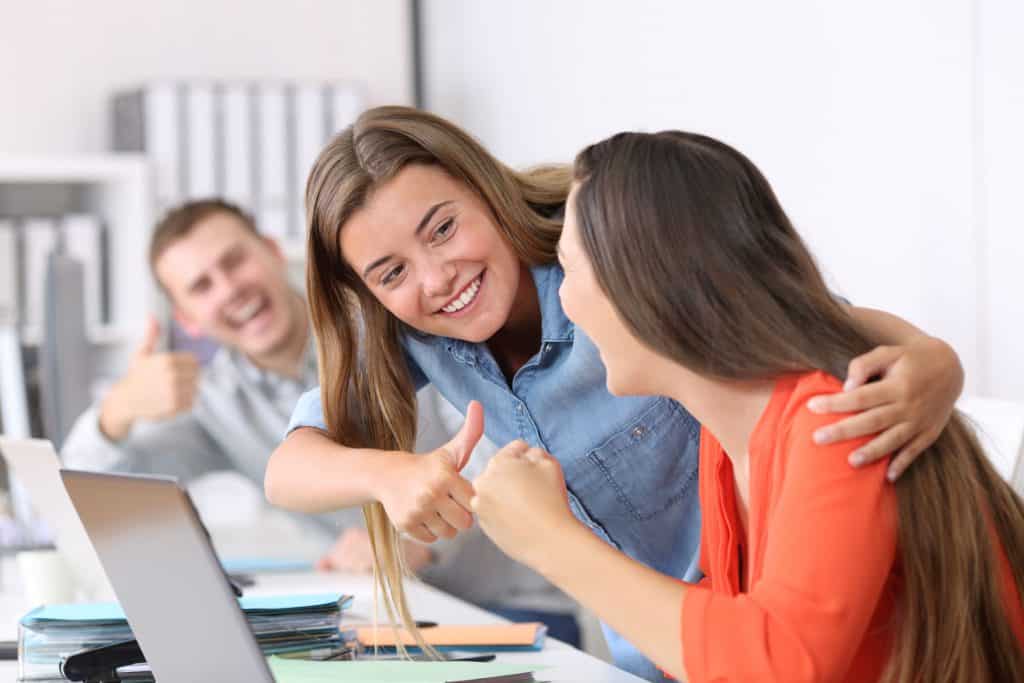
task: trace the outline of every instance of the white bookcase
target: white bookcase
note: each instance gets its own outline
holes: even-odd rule
[[[97,346],[118,345],[132,341],[140,336],[147,312],[159,305],[154,284],[149,273],[146,250],[153,223],[154,204],[149,163],[142,154],[116,154],[99,156],[60,158],[0,158],[0,216],[24,216],[87,213],[99,216],[106,226],[108,251],[110,321],[87,330],[90,340]],[[30,345],[38,343],[40,330],[30,329],[23,334],[23,343]]]

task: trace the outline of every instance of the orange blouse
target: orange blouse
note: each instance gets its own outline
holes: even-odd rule
[[[812,396],[841,390],[840,381],[817,371],[780,380],[749,441],[748,530],[744,530],[738,511],[731,460],[708,430],[701,433],[699,481],[702,514],[701,567],[707,578],[687,591],[682,610],[683,658],[691,683],[737,681],[845,681],[867,683],[878,680],[886,664],[894,633],[891,626],[902,581],[897,558],[897,502],[894,488],[886,482],[886,460],[857,469],[850,466],[846,457],[870,438],[821,446],[812,442],[813,431],[840,418],[812,413],[804,405]],[[1009,608],[1017,636],[1024,636],[1024,614],[1018,597]],[[1012,595],[1018,596],[1007,563],[1003,579]]]

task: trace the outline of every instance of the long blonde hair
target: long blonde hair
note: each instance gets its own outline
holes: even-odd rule
[[[415,390],[400,343],[405,328],[376,298],[342,256],[339,235],[350,216],[367,202],[373,191],[410,164],[434,164],[478,194],[491,210],[499,231],[527,265],[553,262],[562,222],[551,218],[554,209],[564,204],[572,177],[569,166],[540,167],[527,172],[516,172],[497,161],[471,136],[444,119],[416,109],[392,106],[370,109],[331,140],[315,162],[306,186],[306,207],[308,219],[307,296],[317,345],[323,413],[330,438],[348,447],[412,452],[415,443],[416,415]],[[399,619],[424,647],[408,610],[402,580],[407,571],[397,531],[380,502],[363,506],[375,560],[375,579],[393,624]]]
[[[634,335],[668,358],[705,375],[728,380],[764,379],[815,369],[843,378],[850,360],[872,348],[871,342],[829,291],[811,255],[784,212],[766,179],[746,157],[718,140],[691,133],[668,131],[656,134],[622,133],[583,150],[574,169],[581,184],[575,205],[581,239],[600,286]],[[898,506],[898,549],[904,580],[894,632],[894,648],[883,678],[887,683],[1024,681],[1024,653],[1011,627],[1005,604],[1020,597],[1024,588],[1024,503],[995,471],[962,416],[955,414],[938,438],[896,483]],[[1010,564],[1016,591],[1008,596],[1002,583],[1000,544]]]

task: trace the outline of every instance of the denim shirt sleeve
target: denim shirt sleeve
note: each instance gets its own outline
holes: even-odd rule
[[[319,385],[301,395],[294,408],[285,433],[285,437],[297,428],[304,427],[313,427],[327,432],[326,423],[323,412]],[[406,352],[406,359],[415,388],[417,392],[429,383],[428,379],[415,361]]]
[[[326,431],[326,426],[320,398],[320,387],[318,386],[313,389],[304,393],[299,399],[292,413],[285,435],[286,436],[299,427],[312,427]]]

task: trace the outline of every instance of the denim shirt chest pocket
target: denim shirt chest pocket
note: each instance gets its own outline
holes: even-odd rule
[[[607,438],[568,462],[562,462],[571,493],[570,504],[575,514],[599,536],[616,547],[660,570],[678,576],[694,552],[693,543],[699,534],[699,498],[697,482],[699,439],[699,424],[685,411],[669,398],[652,399]],[[691,528],[695,533],[679,532]]]

